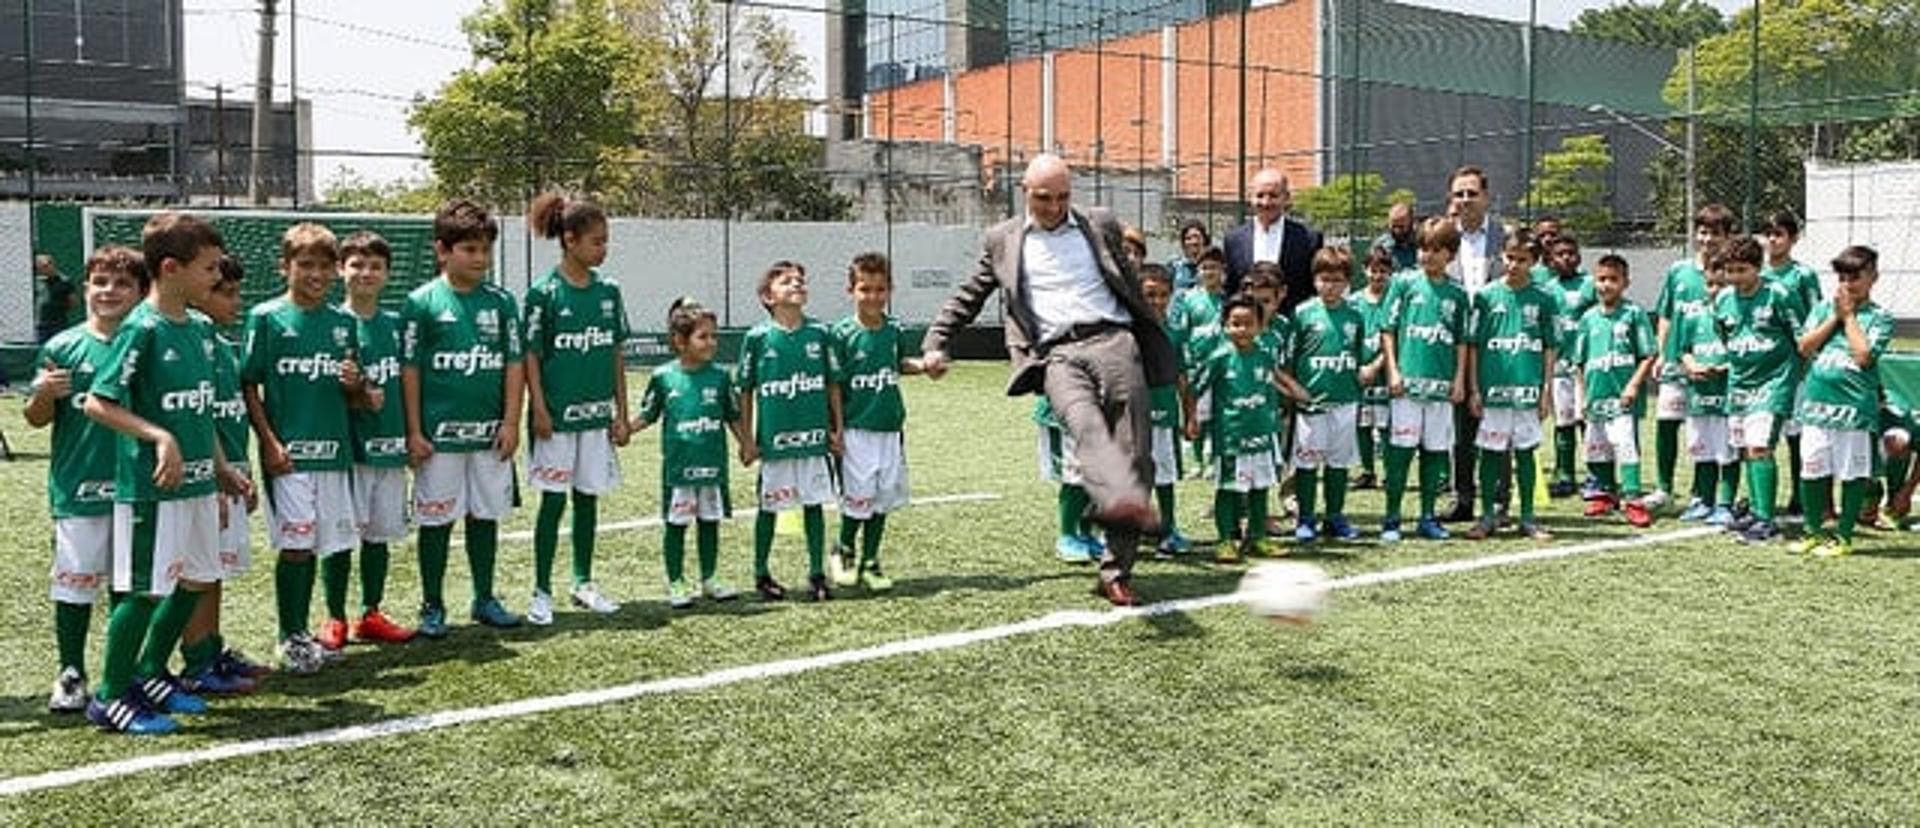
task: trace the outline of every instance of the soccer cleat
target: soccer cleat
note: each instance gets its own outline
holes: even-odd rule
[[[831,599],[827,576],[823,574],[809,575],[809,594],[812,601],[817,602],[823,602]]]
[[[1779,531],[1774,521],[1759,519],[1755,519],[1739,537],[1740,542],[1748,544],[1762,544],[1771,542],[1778,538]]]
[[[412,639],[416,632],[400,625],[393,621],[377,608],[366,612],[353,628],[353,637],[359,641],[397,644],[404,643]]]
[[[173,719],[148,708],[137,689],[130,688],[126,695],[111,702],[103,703],[96,698],[88,699],[85,716],[89,721],[104,730],[132,735],[163,735],[175,732],[180,728]]]
[[[575,585],[570,592],[570,600],[574,607],[586,609],[597,614],[609,614],[617,612],[621,607],[619,603],[600,592],[593,582]]]
[[[1090,560],[1097,560],[1106,552],[1106,544],[1103,537],[1090,534],[1077,536],[1079,541],[1087,551]]]
[[[283,671],[295,675],[309,675],[317,672],[325,662],[317,644],[304,633],[296,633],[282,640],[279,645]]]
[[[1830,539],[1821,534],[1809,533],[1787,545],[1787,550],[1790,554],[1799,555],[1806,555],[1812,553],[1820,546]]]
[[[1497,528],[1496,522],[1491,517],[1483,517],[1472,526],[1465,534],[1465,538],[1476,541],[1484,540],[1492,536]]]
[[[1730,520],[1725,524],[1728,531],[1738,534],[1743,534],[1760,520],[1757,515],[1749,511],[1735,511]]]
[[[422,607],[419,614],[420,622],[417,631],[420,636],[430,639],[440,639],[446,637],[449,633],[445,608],[436,604],[430,604]]]
[[[1371,490],[1379,487],[1379,479],[1373,472],[1363,472],[1354,479],[1353,488],[1356,490]]]
[[[1389,543],[1397,543],[1403,540],[1398,519],[1388,519],[1383,521],[1382,528],[1379,538],[1382,542]]]
[[[1602,493],[1594,497],[1587,499],[1583,512],[1584,516],[1590,518],[1604,517],[1612,513],[1617,505],[1615,498],[1609,494]]]
[[[669,580],[667,587],[668,605],[675,609],[683,609],[691,607],[695,600],[695,592],[692,586],[683,580]]]
[[[883,575],[877,562],[865,564],[861,567],[859,577],[860,584],[871,592],[886,592],[893,588],[892,580]]]
[[[1341,541],[1352,541],[1360,539],[1360,532],[1343,516],[1333,516],[1324,521],[1321,528],[1321,535]]]
[[[210,665],[198,673],[181,676],[180,683],[185,689],[196,694],[222,696],[245,695],[259,690],[259,683],[253,679],[223,673],[217,665]]]
[[[1677,519],[1683,522],[1698,522],[1706,519],[1713,512],[1712,507],[1700,498],[1693,498]]]
[[[1657,489],[1645,495],[1641,499],[1644,506],[1649,510],[1656,511],[1666,507],[1670,502],[1670,498],[1667,492],[1661,489]]]
[[[1622,508],[1627,522],[1637,528],[1646,528],[1653,524],[1654,516],[1643,498],[1636,498],[1626,502]]]
[[[701,591],[708,599],[719,602],[731,601],[737,598],[739,594],[738,590],[718,578],[710,578],[701,581]]]
[[[1421,517],[1416,526],[1416,535],[1422,539],[1434,541],[1445,541],[1451,537],[1450,532],[1442,525],[1440,521],[1432,517]]]
[[[254,661],[235,648],[225,648],[215,660],[215,668],[226,676],[258,679],[267,675],[273,671],[272,666]]]
[[[325,649],[336,651],[341,650],[346,644],[348,630],[346,620],[330,618],[323,623],[319,633],[315,638],[316,642]]]
[[[1318,540],[1318,535],[1313,526],[1310,518],[1302,519],[1293,534],[1294,540],[1299,543],[1311,543]]]
[[[1168,535],[1159,543],[1159,548],[1171,554],[1177,555],[1189,552],[1192,548],[1192,543],[1190,539],[1175,528],[1169,531]]]
[[[1056,542],[1056,554],[1062,562],[1073,564],[1084,564],[1092,560],[1087,547],[1079,536],[1060,536]]]
[[[1818,558],[1835,558],[1849,556],[1852,552],[1852,546],[1850,541],[1844,538],[1834,537],[1814,548],[1811,552],[1812,556]]]
[[[76,668],[69,666],[62,669],[53,684],[48,705],[50,712],[84,712],[88,706],[88,698],[85,676]]]
[[[1520,531],[1523,536],[1533,541],[1548,541],[1553,539],[1552,533],[1535,521],[1523,520],[1520,524]]]
[[[1726,527],[1733,519],[1732,511],[1725,506],[1715,506],[1704,520],[1706,525],[1718,527]]]
[[[532,593],[525,618],[527,622],[536,626],[547,626],[553,624],[553,602],[550,594],[540,590],[536,590]]]
[[[145,701],[149,709],[162,713],[192,715],[205,713],[209,707],[202,698],[187,691],[173,675],[164,672],[150,677],[135,677],[134,687]]]
[[[1215,564],[1230,565],[1239,564],[1244,560],[1240,552],[1239,545],[1231,539],[1221,539],[1215,543],[1214,552],[1214,560]]]
[[[853,557],[853,552],[843,544],[835,543],[826,555],[827,575],[835,585],[851,586],[857,583],[857,571]]]
[[[1796,524],[1801,522],[1804,517],[1802,504],[1796,499],[1792,499],[1785,506],[1778,510],[1776,517],[1778,523],[1789,524]],[[1832,520],[1831,515],[1827,519]]]
[[[754,586],[762,601],[783,601],[786,597],[786,589],[770,575],[762,575],[756,577]]]
[[[1576,483],[1570,479],[1552,481],[1548,487],[1549,498],[1561,499],[1573,496],[1578,490]]]
[[[1581,485],[1580,490],[1581,497],[1586,500],[1591,500],[1607,492],[1601,487],[1598,479],[1590,474],[1584,480]]]
[[[472,604],[470,614],[474,621],[490,627],[499,628],[510,628],[517,627],[523,622],[521,617],[508,611],[497,598],[489,596]],[[549,616],[551,611],[549,606]]]

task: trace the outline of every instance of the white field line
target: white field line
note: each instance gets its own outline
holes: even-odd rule
[[[965,631],[938,634],[855,649],[730,668],[703,674],[669,678],[483,706],[404,717],[378,722],[144,756],[0,780],[0,796],[12,796],[153,771],[324,745],[346,744],[473,723],[508,719],[670,694],[708,690],[742,683],[891,658],[949,650],[1068,627],[1101,627],[1138,617],[1193,611],[1239,602],[1239,595],[1228,593],[1122,609],[1098,610],[1064,610],[1019,622]],[[1651,535],[1442,562],[1343,577],[1330,582],[1333,589],[1356,588],[1679,541],[1715,534],[1719,529],[1702,527]]]
[[[934,506],[995,501],[1002,497],[998,493],[976,492],[916,497],[911,500],[908,509],[917,506]],[[651,517],[600,524],[596,527],[596,534],[604,534],[619,531],[658,527],[664,523],[660,517]],[[534,538],[531,530],[523,530],[501,534],[500,541],[525,541]],[[730,517],[737,519],[754,517],[757,510],[750,508],[734,509]],[[837,510],[837,504],[828,503],[825,508]]]

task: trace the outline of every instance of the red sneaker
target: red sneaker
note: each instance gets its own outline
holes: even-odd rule
[[[331,618],[324,622],[315,638],[320,645],[328,650],[339,651],[345,646],[348,632],[347,623],[342,619],[335,619]]]
[[[1627,502],[1624,507],[1624,512],[1627,522],[1631,525],[1638,528],[1645,528],[1651,526],[1654,518],[1641,500],[1636,499]]]
[[[376,608],[366,613],[355,626],[354,638],[361,641],[397,644],[407,642],[415,635],[415,631],[402,626],[391,620]]]
[[[1603,517],[1611,513],[1616,505],[1616,501],[1612,495],[1602,494],[1587,501],[1583,514],[1589,518]]]

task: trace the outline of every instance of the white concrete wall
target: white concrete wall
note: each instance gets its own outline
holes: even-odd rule
[[[1897,318],[1905,320],[1920,318],[1920,290],[1914,289],[1920,278],[1920,161],[1861,164],[1833,164],[1814,161],[1806,164],[1807,213],[1802,241],[1796,250],[1797,258],[1815,267],[1821,274],[1823,292],[1830,296],[1834,287],[1829,260],[1848,245],[1859,244],[1871,246],[1878,252],[1880,277],[1875,294],[1876,301],[1891,310]]]
[[[24,202],[0,203],[0,262],[8,262],[11,268],[5,279],[0,279],[0,342],[34,342],[34,289],[37,276],[32,272],[31,217],[29,205]]]

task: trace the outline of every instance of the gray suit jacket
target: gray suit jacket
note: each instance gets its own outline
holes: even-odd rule
[[[981,257],[973,275],[959,287],[932,322],[923,340],[922,351],[946,350],[949,339],[978,316],[988,298],[998,290],[1006,308],[1005,340],[1013,370],[1006,392],[1011,397],[1044,390],[1044,352],[1036,352],[1033,316],[1027,302],[1023,264],[1025,214],[1000,222],[985,233]],[[1142,296],[1137,276],[1124,262],[1120,223],[1104,207],[1083,211],[1070,208],[1096,257],[1106,283],[1133,320],[1130,327],[1140,351],[1148,386],[1174,384],[1178,365],[1170,342]]]

